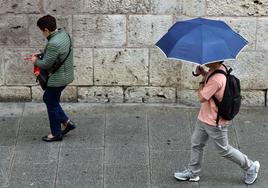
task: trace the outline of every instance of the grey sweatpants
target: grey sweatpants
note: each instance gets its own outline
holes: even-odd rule
[[[228,128],[226,127],[219,128],[204,123],[198,120],[193,134],[191,140],[191,156],[189,165],[189,169],[191,169],[194,174],[198,174],[201,170],[201,166],[203,155],[203,149],[207,142],[209,138],[211,138],[215,146],[218,153],[223,157],[230,160],[239,165],[242,169],[247,170],[253,163],[253,161],[249,159],[246,155],[242,153],[238,150],[229,145],[228,140]]]

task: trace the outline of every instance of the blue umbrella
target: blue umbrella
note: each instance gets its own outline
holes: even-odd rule
[[[240,51],[247,45],[248,41],[229,27],[225,22],[221,21],[202,18],[197,18],[189,20],[176,22],[160,40],[155,44],[168,58],[188,61],[199,64],[206,64],[224,60],[230,60],[235,59]]]

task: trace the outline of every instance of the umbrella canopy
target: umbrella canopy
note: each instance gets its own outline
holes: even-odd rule
[[[214,20],[202,18],[196,18],[189,20],[176,22],[160,40],[155,44],[168,58],[188,61],[199,64],[206,64],[223,60],[231,59],[235,59],[244,46],[249,42],[240,35],[231,29],[225,22],[218,20]]]

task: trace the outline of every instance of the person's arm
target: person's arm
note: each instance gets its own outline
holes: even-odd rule
[[[205,84],[205,80],[207,72],[203,71],[205,70],[203,68],[202,71],[200,71],[200,73],[203,77],[201,82],[199,82],[198,95],[199,101],[202,103],[206,101],[206,99],[201,95],[201,91],[203,90]],[[198,69],[200,70],[202,69]]]
[[[212,96],[216,94],[215,93],[221,88],[221,85],[216,79],[212,78],[205,84],[206,85],[200,84],[198,92],[198,97],[201,103],[202,103],[211,99]]]
[[[204,81],[203,81],[199,83],[198,96],[200,102],[202,103],[206,101],[206,99],[202,96],[201,91],[203,90],[204,86]]]
[[[55,44],[51,43],[52,44],[48,44],[46,51],[44,55],[43,59],[37,59],[37,60],[34,64],[42,69],[47,69],[51,68],[53,64],[54,64],[57,59],[59,55],[58,48]]]

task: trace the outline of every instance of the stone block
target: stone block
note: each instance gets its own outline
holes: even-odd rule
[[[77,47],[104,47],[102,46],[109,47],[122,47],[126,42],[126,17],[123,15],[75,15],[74,18],[73,23],[74,45]]]
[[[3,58],[4,54],[4,50],[0,48],[0,86],[4,84],[4,72],[5,74],[4,69],[4,63]]]
[[[176,15],[181,14],[182,10],[182,0],[154,0],[150,3],[152,3],[151,8],[152,6],[152,13],[155,14],[172,14]]]
[[[94,52],[94,81],[95,85],[148,85],[148,55],[149,53],[147,49],[95,49]]]
[[[0,101],[3,102],[13,102],[17,101],[18,102],[22,102],[31,101],[31,95],[30,88],[28,87],[18,87],[12,86],[6,87],[8,86],[4,86],[0,87]]]
[[[70,85],[93,85],[93,50],[90,48],[74,48],[74,73],[75,79],[73,83]]]
[[[264,50],[268,50],[268,38],[267,34],[268,30],[268,19],[266,18],[257,18],[257,30],[256,37],[257,39],[256,50],[260,50],[260,51]]]
[[[230,27],[242,36],[249,42],[248,46],[242,51],[255,50],[256,42],[256,35],[257,19],[253,17],[238,17],[234,18],[226,17],[221,17],[217,19],[219,19],[226,22]]]
[[[151,0],[110,0],[106,1],[98,0],[92,0],[88,1],[84,1],[83,3],[82,10],[83,13],[100,14],[127,14],[131,13],[136,14],[145,14],[150,12],[151,8]]]
[[[198,89],[199,85],[199,83],[202,79],[201,76],[197,77],[195,77],[192,75],[192,71],[195,71],[195,69],[197,65],[190,63],[186,62],[182,62],[181,75],[181,89]]]
[[[250,0],[239,1],[231,0],[207,0],[207,15],[212,16],[267,16],[268,14],[268,2],[265,0],[258,0],[254,1]]]
[[[78,101],[81,102],[92,102],[90,103],[99,102],[104,103],[109,102],[122,103],[123,101],[123,89],[120,87],[81,87],[79,88],[78,89]]]
[[[28,46],[28,22],[27,17],[18,15],[1,15],[0,20],[1,25],[0,26],[0,46],[2,45],[6,47],[6,46],[10,46],[14,47],[23,46],[23,47]]]
[[[128,46],[131,47],[143,47],[145,46],[150,47],[154,45],[168,30],[172,25],[172,21],[173,19],[172,15],[131,15],[129,16],[128,33]]]
[[[198,98],[198,91],[196,90],[190,90],[178,88],[177,91],[178,103],[180,104],[184,104],[188,106],[200,106],[200,102]]]
[[[44,11],[52,15],[54,14],[59,15],[67,15],[80,14],[82,13],[81,8],[82,10],[84,0],[67,0],[69,1],[63,0],[46,0],[43,2],[44,6]]]
[[[232,62],[228,64],[233,68],[233,72],[232,73],[236,75],[240,80],[242,89],[248,89],[252,90],[256,89],[258,90],[263,89],[267,89],[268,87],[268,65],[267,63],[268,59],[268,55],[266,52],[256,51],[253,51],[249,52],[241,52],[236,61],[237,62]]]
[[[41,31],[36,24],[39,18],[40,18],[45,15],[29,15],[29,23],[31,23],[29,26],[29,34],[30,46],[33,47],[37,47],[41,48],[39,50],[43,51],[44,50],[47,39],[43,36]],[[72,30],[72,16],[66,16],[59,15],[55,16],[57,24],[57,28],[61,28],[68,32],[71,36]]]
[[[265,104],[265,92],[263,91],[254,90],[248,91],[249,90],[244,90],[241,92],[242,98],[242,105],[247,106],[264,106]]]
[[[180,84],[180,80],[181,74],[180,76],[181,71],[181,67],[182,63],[178,61],[172,60],[167,59],[165,56],[159,49],[154,48],[150,50],[150,69],[149,73],[150,79],[149,84],[153,86],[177,86]]]
[[[64,102],[77,102],[77,87],[73,86],[67,86],[64,90],[61,97],[61,101]],[[44,92],[40,86],[32,86],[32,101],[37,102],[42,102],[43,100],[43,92]]]
[[[0,3],[0,14],[9,14],[7,13],[16,14],[37,14],[41,13],[42,6],[41,5],[41,0],[11,0],[13,1],[7,0],[2,0]]]
[[[176,90],[175,88],[167,87],[130,87],[126,89],[125,94],[125,98],[126,102],[143,103],[172,103],[176,102]]]
[[[183,6],[182,11],[184,15],[197,17],[198,16],[205,16],[206,14],[206,1],[200,0],[182,0],[183,2],[182,1]]]
[[[5,84],[8,85],[32,85],[36,84],[36,80],[34,75],[33,72],[33,66],[31,62],[24,60],[25,57],[35,51],[34,49],[24,48],[25,49],[19,48],[11,48],[7,49],[4,49],[4,55],[3,60],[5,63],[5,70],[4,68],[5,74]]]

